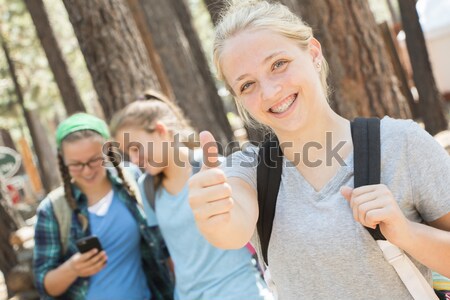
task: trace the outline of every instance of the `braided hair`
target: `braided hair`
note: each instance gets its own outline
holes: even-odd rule
[[[107,147],[108,151],[107,153],[108,161],[113,165],[117,172],[118,176],[121,180],[126,191],[128,195],[132,200],[136,201],[136,196],[129,183],[126,179],[124,175],[122,167],[120,166],[121,158],[118,152],[114,151],[115,149],[112,143],[107,143],[106,147]]]
[[[65,198],[69,206],[77,215],[78,221],[80,222],[83,231],[87,231],[86,230],[88,226],[88,219],[81,212],[77,205],[76,201],[73,196],[73,193],[71,183],[71,178],[67,167],[64,163],[64,160],[61,154],[62,153],[58,153],[58,157],[59,167],[63,181],[63,185],[65,194]]]

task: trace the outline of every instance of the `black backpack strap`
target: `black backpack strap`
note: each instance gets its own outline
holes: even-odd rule
[[[155,190],[154,186],[153,177],[149,174],[144,174],[145,177],[144,178],[143,183],[145,196],[152,209],[155,210]]]
[[[276,203],[281,180],[283,156],[278,140],[274,135],[270,139],[263,144],[259,151],[257,173],[257,191],[258,197],[259,215],[257,223],[257,229],[260,241],[263,258],[267,266],[268,264],[268,256],[267,258],[268,249],[276,207]]]
[[[355,188],[367,185],[379,184],[380,182],[381,163],[380,140],[380,120],[377,118],[356,118],[351,124],[351,128],[354,151],[354,186]],[[365,227],[375,240],[386,240],[382,234],[378,225],[375,229]]]

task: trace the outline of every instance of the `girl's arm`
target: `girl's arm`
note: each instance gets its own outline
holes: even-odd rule
[[[224,249],[236,249],[244,247],[251,237],[255,229],[258,216],[258,209],[256,191],[247,183],[241,179],[233,177],[227,179],[222,170],[216,168],[205,171],[201,171],[192,177],[189,184],[189,200],[198,228],[208,241],[215,246]]]
[[[236,177],[227,178],[223,170],[217,166],[217,147],[214,139],[210,133],[203,132],[200,136],[203,152],[203,159],[207,162],[203,164],[202,169],[189,180],[189,201],[198,227],[201,232],[210,243],[217,247],[225,249],[235,249],[243,247],[250,239],[255,229],[258,216],[258,209],[256,191],[247,183],[243,180]]]
[[[446,277],[450,277],[450,213],[448,213],[435,221],[429,223],[430,226],[413,222],[410,222],[411,233],[409,238],[399,241],[399,247],[403,249],[424,265]]]
[[[48,272],[44,278],[44,285],[48,294],[52,296],[58,296],[64,293],[75,281],[79,277],[87,277],[98,273],[105,265],[107,258],[105,252],[103,251],[99,253],[97,249],[93,249],[83,254],[77,253],[58,267]]]
[[[421,263],[433,270],[447,277],[450,277],[450,213],[430,223],[430,226],[410,221],[405,217],[393,195],[384,184],[359,187],[354,190],[348,187],[342,187],[341,192],[351,206],[355,220],[367,227],[375,228],[376,224],[380,226],[380,230],[387,240],[394,244],[408,253]]]
[[[49,197],[42,201],[37,211],[37,219],[35,229],[35,244],[33,258],[33,269],[36,286],[41,295],[57,296],[63,294],[79,276],[89,276],[99,271],[103,266],[106,260],[106,255],[102,252],[92,257],[93,252],[88,252],[82,255],[79,253],[75,254],[68,260],[61,264],[61,243],[59,237],[59,228]]]

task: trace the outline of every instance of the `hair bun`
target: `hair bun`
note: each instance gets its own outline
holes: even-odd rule
[[[244,8],[252,7],[254,6],[265,2],[268,3],[268,1],[262,0],[229,0],[228,3],[227,7],[228,9],[226,10],[238,10]]]

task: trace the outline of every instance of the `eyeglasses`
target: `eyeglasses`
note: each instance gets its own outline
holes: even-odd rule
[[[103,157],[96,157],[84,163],[76,163],[68,164],[66,165],[70,172],[80,172],[85,168],[83,167],[87,166],[91,169],[93,169],[99,166],[103,163],[104,159]]]

